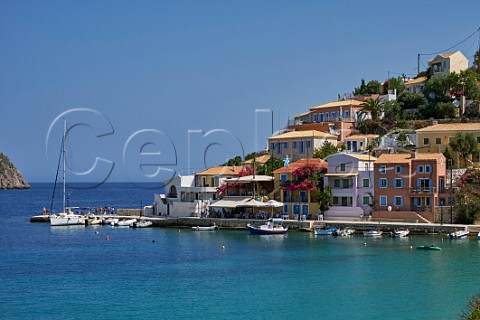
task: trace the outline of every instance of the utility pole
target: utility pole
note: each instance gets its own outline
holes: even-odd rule
[[[417,76],[420,72],[420,52],[417,57]]]

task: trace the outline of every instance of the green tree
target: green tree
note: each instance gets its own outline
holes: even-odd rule
[[[436,79],[431,79],[427,81],[423,90],[424,95],[429,101],[434,102],[450,102],[450,78],[434,78]]]
[[[396,78],[391,78],[386,82],[385,89],[383,93],[386,94],[388,93],[388,90],[396,90],[397,95],[398,95],[404,92],[405,88],[404,84],[400,77]]]
[[[451,167],[453,164],[454,160],[449,151],[448,145],[443,153],[444,157],[445,156],[447,164],[447,169],[452,169]]]
[[[382,92],[382,86],[380,82],[376,80],[372,80],[368,82],[366,86],[367,92],[367,94],[381,94]]]
[[[231,166],[238,166],[242,165],[243,162],[242,157],[238,156],[235,157],[230,159],[225,163],[222,165]]]
[[[273,175],[273,171],[274,171],[284,166],[284,163],[282,159],[273,158],[271,157],[265,164],[259,168],[258,174],[263,175]]]
[[[355,88],[353,93],[355,96],[359,96],[367,94],[367,87],[365,83],[365,79],[361,79],[361,83],[360,87],[356,88]]]
[[[404,93],[399,94],[397,100],[397,101],[401,106],[402,109],[417,109],[420,105],[424,105],[426,100],[424,95],[416,93],[406,92],[402,92]]]
[[[406,136],[405,132],[401,131],[398,135],[396,139],[399,143],[401,147],[405,146],[405,145],[407,141],[407,134]]]
[[[436,103],[434,110],[435,110],[435,118],[438,119],[446,118],[447,119],[455,118],[457,115],[457,106],[450,102],[446,103]]]
[[[328,156],[332,154],[334,154],[338,152],[338,148],[328,141],[325,141],[322,147],[318,149],[315,150],[314,153],[313,157],[316,158],[324,159]]]
[[[455,196],[455,203],[457,215],[457,223],[464,224],[473,224],[476,222],[478,213],[480,212],[480,196],[473,192],[473,188],[471,184],[466,184],[457,190]]]
[[[363,109],[359,111],[359,116],[366,115],[370,114],[373,121],[374,121],[378,120],[380,115],[384,110],[384,101],[377,98],[378,99],[369,98],[362,102],[361,105]]]
[[[466,69],[457,74],[458,73],[453,73],[449,74],[448,79],[451,88],[450,93],[456,97],[463,95],[467,97],[467,99],[476,100],[480,99],[480,89],[477,84],[480,79],[480,75],[475,73],[472,69]]]
[[[472,154],[478,150],[478,143],[475,137],[472,133],[457,132],[454,136],[450,141],[449,146],[455,151],[459,153],[463,161],[464,166],[466,166],[466,162],[468,155]]]
[[[322,215],[323,215],[325,211],[329,210],[329,207],[331,207],[333,200],[332,193],[332,189],[330,185],[325,185],[327,186],[324,186],[323,190],[316,190],[316,197],[318,200],[320,211]]]

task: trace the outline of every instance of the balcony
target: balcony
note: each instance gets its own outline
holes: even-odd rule
[[[410,188],[410,194],[435,194],[436,192],[436,187],[420,187],[416,188]]]

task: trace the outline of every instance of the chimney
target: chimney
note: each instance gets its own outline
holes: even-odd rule
[[[413,150],[411,150],[411,159],[415,159],[416,157],[416,152],[413,148]]]

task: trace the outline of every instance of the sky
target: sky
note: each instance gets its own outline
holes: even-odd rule
[[[463,40],[479,28],[480,0],[462,1],[461,9],[455,10],[449,1],[116,1],[0,1],[0,150],[10,158],[29,182],[53,182],[58,163],[64,117],[68,127],[66,154],[70,181],[90,183],[136,181],[159,182],[178,174],[184,175],[223,163],[229,158],[265,148],[267,136],[286,126],[288,120],[316,105],[337,100],[338,94],[351,93],[362,79],[384,81],[388,75],[417,74],[417,54],[442,51]],[[478,46],[478,35],[452,50],[461,50],[470,60]],[[421,55],[421,69],[425,69],[433,55]]]

